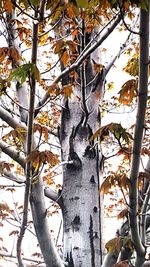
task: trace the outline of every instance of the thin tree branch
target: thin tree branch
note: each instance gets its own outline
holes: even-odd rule
[[[105,40],[112,32],[117,26],[121,20],[121,15],[119,14],[117,18],[114,22],[106,31],[98,41],[97,39],[97,43],[96,41],[90,48],[85,51],[85,53],[70,66],[68,67],[63,71],[61,73],[55,80],[53,83],[53,84],[57,84],[65,75],[69,73],[73,70],[77,69],[90,54],[105,41]],[[49,98],[49,94],[46,93],[43,97],[38,104],[36,108],[35,115],[37,115],[40,109],[40,106],[44,106],[43,105]]]
[[[121,45],[119,50],[116,54],[108,64],[105,68],[104,71],[104,77],[106,77],[106,76],[110,70],[112,66],[117,59],[117,58],[121,57],[120,56],[123,52],[127,44],[127,43],[129,40],[132,34],[131,32],[130,32],[123,43]],[[134,28],[137,21],[139,17],[138,15],[137,17],[131,26],[131,29]]]
[[[3,172],[3,176],[6,176],[4,177],[10,180],[19,184],[22,184],[26,182],[25,177],[19,175],[15,173],[10,172],[4,169]]]
[[[14,129],[18,127],[24,127],[25,129],[25,125],[24,124],[19,122],[19,121],[12,117],[12,115],[2,107],[0,105],[0,118],[4,121],[10,126]]]
[[[30,259],[25,257],[23,257],[23,260],[28,261],[39,264],[44,263],[43,261],[37,260],[32,259],[34,258]],[[16,256],[11,254],[1,253],[0,252],[0,256],[6,258],[12,258],[16,259]],[[41,265],[44,266],[45,267],[45,265]]]
[[[129,196],[129,216],[132,240],[137,254],[136,261],[136,266],[139,267],[143,266],[143,263],[145,259],[145,249],[141,241],[139,232],[138,217],[138,193],[137,189],[138,185],[138,179],[140,159],[142,141],[144,126],[146,108],[147,100],[148,78],[148,68],[147,61],[148,63],[149,41],[149,12],[142,9],[140,11],[140,51],[139,74],[139,82],[138,105],[135,130],[134,134],[133,151],[131,165],[130,177]]]
[[[28,210],[30,191],[31,187],[32,167],[32,163],[27,161],[25,170],[26,176],[26,183],[24,201],[24,209],[22,222],[19,235],[17,241],[17,257],[19,265],[19,267],[24,267],[24,266],[21,255],[21,248],[22,242],[27,224],[28,218]],[[34,112],[35,94],[36,82],[34,77],[31,77],[31,82],[30,95],[29,106],[27,130],[27,142],[26,155],[29,156],[33,148],[33,130]],[[33,23],[33,31],[32,36],[33,40],[32,47],[32,57],[31,62],[36,65],[37,53],[38,32],[38,23]],[[37,15],[35,11],[35,20]]]
[[[19,164],[20,164],[23,169],[25,167],[25,163],[24,159],[20,154],[20,152],[16,150],[9,145],[2,141],[0,141],[0,149],[6,154]]]
[[[141,212],[141,223],[140,227],[141,233],[141,239],[143,244],[145,244],[146,230],[146,223],[147,215],[146,217],[147,213],[146,215],[148,209],[148,205],[150,197],[150,182],[146,191],[144,200]],[[145,169],[146,173],[150,174],[150,157],[148,161]]]

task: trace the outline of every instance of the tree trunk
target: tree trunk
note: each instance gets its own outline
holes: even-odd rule
[[[61,123],[60,139],[62,150],[62,160],[69,162],[63,166],[63,179],[62,202],[63,223],[64,237],[64,255],[65,261],[68,261],[70,267],[95,267],[101,265],[102,257],[102,240],[101,217],[101,208],[102,204],[99,192],[99,165],[100,161],[98,144],[93,141],[92,138],[93,133],[100,127],[100,119],[98,107],[103,86],[103,77],[99,81],[99,85],[92,90],[93,83],[83,88],[83,83],[87,84],[93,80],[94,76],[90,59],[88,59],[88,63],[81,67],[80,76],[81,86],[76,86],[72,97],[64,100]],[[86,98],[83,103],[83,89],[86,94]],[[85,76],[81,74],[83,67]],[[85,112],[85,108],[87,108],[87,113]]]

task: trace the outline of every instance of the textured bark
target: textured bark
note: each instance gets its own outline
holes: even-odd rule
[[[63,207],[62,207],[64,227],[64,255],[65,261],[68,261],[70,267],[95,267],[101,265],[102,255],[102,250],[101,246],[102,242],[101,223],[101,202],[99,192],[99,153],[97,145],[91,139],[92,135],[100,127],[100,120],[98,106],[103,88],[103,78],[100,79],[99,85],[94,92],[91,93],[89,101],[86,102],[87,108],[90,114],[87,119],[87,123],[84,124],[85,114],[81,106],[82,104],[80,100],[82,98],[80,89],[76,87],[72,99],[64,99],[64,107],[62,114],[60,137],[62,152],[62,160],[71,162],[63,166],[63,189],[62,193]],[[86,79],[87,83],[93,79],[92,66],[89,62],[86,68]],[[90,94],[91,90],[90,86],[85,93]]]

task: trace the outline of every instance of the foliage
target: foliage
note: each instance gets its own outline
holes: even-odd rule
[[[21,84],[23,84],[26,80],[28,78],[32,76],[33,76],[35,80],[40,81],[40,74],[38,69],[34,64],[30,63],[26,64],[20,66],[16,69],[11,72],[10,77],[11,80],[16,80]]]
[[[66,215],[61,198],[63,185],[61,180],[62,172],[61,166],[65,166],[64,171],[70,168],[70,178],[73,184],[77,182],[72,170],[77,174],[82,168],[71,167],[80,160],[73,148],[80,150],[76,142],[81,142],[81,150],[78,154],[82,154],[82,146],[87,145],[81,159],[94,161],[100,151],[100,175],[104,166],[104,175],[98,193],[103,194],[109,203],[105,205],[107,214],[111,216],[111,210],[117,207],[116,218],[124,222],[128,221],[130,208],[129,203],[129,193],[132,189],[130,174],[131,158],[133,153],[132,148],[134,141],[133,132],[136,125],[128,125],[124,127],[124,114],[136,115],[131,113],[132,109],[136,109],[138,95],[139,69],[139,58],[138,39],[130,38],[134,31],[130,28],[131,20],[135,19],[136,13],[139,7],[147,12],[148,0],[142,0],[137,1],[131,0],[109,0],[105,1],[95,0],[54,1],[26,0],[1,0],[0,5],[1,22],[5,30],[1,32],[7,43],[0,47],[0,118],[2,123],[0,127],[1,135],[0,147],[2,151],[0,165],[1,183],[0,188],[5,197],[0,203],[0,227],[4,229],[10,223],[9,236],[15,242],[25,235],[20,232],[26,230],[34,235],[33,223],[36,231],[37,224],[48,217],[49,225],[56,215],[55,221],[59,221],[58,203],[63,210],[63,215]],[[99,47],[110,34],[110,29],[118,18],[119,28],[114,27],[114,31],[129,31],[129,36],[112,61],[108,65],[103,59],[109,51],[104,47]],[[106,92],[98,91],[98,87],[105,79],[108,71],[115,68],[114,64],[118,57],[122,58],[127,50],[128,63],[121,69],[132,77],[116,89],[116,78],[111,75],[111,79],[106,85]],[[107,242],[105,246],[107,253],[121,253],[122,248],[127,249],[129,256],[134,254],[135,246],[128,230],[124,235],[120,234]],[[48,198],[50,193],[45,191],[49,188],[54,191],[50,200],[46,201],[46,208],[42,208],[41,219],[35,222],[31,215],[31,211],[28,205],[30,200],[32,213],[34,198],[42,196],[43,201],[45,194]],[[142,146],[140,153],[140,159],[142,163],[150,156],[149,133],[150,115],[147,107],[144,125],[145,129]],[[137,193],[144,201],[146,184],[150,177],[149,172],[141,166],[137,181]],[[29,262],[33,262],[37,265],[44,261],[39,246],[35,247],[36,239],[33,246],[34,250]],[[105,110],[102,123],[99,127],[95,127],[98,113],[92,117],[95,110]],[[50,234],[54,232],[55,244],[59,247],[58,241],[61,230],[55,229],[55,223],[52,223]],[[74,116],[74,112],[77,119],[82,112],[81,122],[73,126],[68,123],[67,130],[65,124]],[[0,256],[9,252],[4,245],[4,237],[0,237]],[[62,146],[66,137],[68,141],[65,152],[67,161],[61,160]],[[92,53],[97,49],[102,55],[101,62],[95,62]],[[128,259],[114,263],[114,267],[129,266]],[[118,113],[124,112],[121,120],[111,118],[111,112]],[[143,203],[138,202],[138,216],[142,213]],[[76,201],[79,196],[71,196],[70,202]],[[90,243],[92,251],[93,237],[90,232]],[[91,187],[97,184],[91,176]],[[93,230],[92,220],[90,222],[89,232]],[[93,120],[93,130],[88,123]],[[39,211],[42,205],[37,200]],[[133,26],[139,31],[138,23]],[[107,114],[110,119],[106,125]],[[60,121],[63,115],[66,121]],[[21,187],[25,187],[25,191],[20,191]],[[93,90],[92,84],[98,86]],[[9,180],[8,184],[4,184],[7,178]],[[84,185],[77,185],[80,189]],[[75,207],[72,213],[77,212]],[[118,196],[114,197],[117,190]],[[36,191],[40,184],[40,190]],[[126,18],[129,24],[125,23]],[[148,108],[150,103],[148,98]],[[17,251],[21,251],[20,246]],[[142,215],[146,214],[147,209]]]

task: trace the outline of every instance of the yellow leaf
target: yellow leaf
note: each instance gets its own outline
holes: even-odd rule
[[[117,237],[115,238],[114,238],[108,241],[105,245],[105,247],[109,253],[114,252],[118,252],[119,253],[121,249],[122,245],[122,241],[121,237]]]
[[[114,82],[111,82],[107,84],[107,88],[109,92],[110,91],[114,89]]]
[[[77,6],[81,8],[87,8],[88,6],[88,0],[76,0]]]
[[[19,140],[23,142],[25,141],[26,135],[26,129],[23,127],[17,127],[15,128],[16,134],[16,138],[17,136]]]

